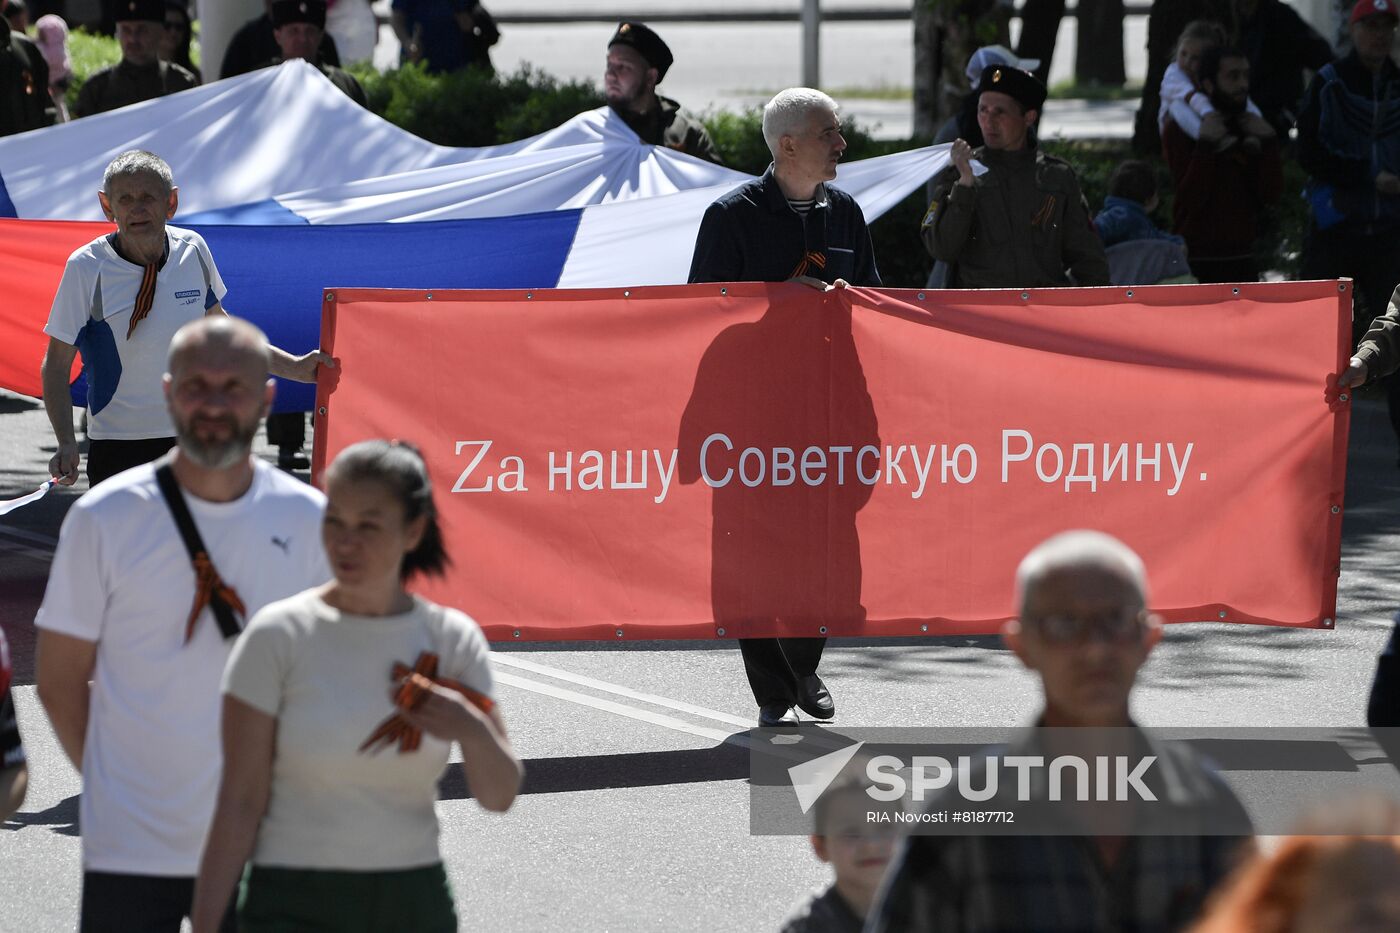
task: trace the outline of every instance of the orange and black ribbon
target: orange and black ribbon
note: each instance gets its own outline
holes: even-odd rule
[[[826,262],[826,257],[823,251],[808,250],[789,278],[794,278],[808,274],[813,267],[818,270],[824,269]]]
[[[1057,200],[1055,195],[1051,194],[1046,199],[1031,220],[1031,227],[1043,227],[1052,217]]]
[[[457,681],[437,676],[439,658],[434,652],[421,652],[412,670],[400,662],[395,662],[392,669],[392,681],[398,685],[394,700],[395,706],[404,710],[415,710],[422,706],[433,686],[441,686],[458,692],[484,713],[490,713],[495,701]],[[359,751],[377,753],[394,742],[398,742],[400,755],[417,750],[421,743],[421,730],[411,725],[400,714],[396,713],[382,721],[360,747]]]
[[[241,629],[237,617],[246,617],[246,608],[233,588],[224,583],[205,552],[200,551],[191,559],[196,576],[196,589],[194,602],[187,621],[185,643],[189,642],[192,637],[195,624],[201,612],[206,606],[211,608],[224,638],[235,637]]]
[[[159,269],[158,264],[147,264],[144,268],[143,278],[129,323],[127,335],[129,341],[137,326],[149,313],[153,305],[156,289],[156,282]]]

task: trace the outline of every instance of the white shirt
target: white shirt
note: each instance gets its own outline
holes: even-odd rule
[[[163,394],[162,383],[171,339],[181,326],[202,316],[228,293],[204,240],[194,231],[166,226],[168,256],[157,275],[155,296],[150,312],[128,337],[128,329],[145,268],[119,256],[107,234],[76,250],[67,261],[44,333],[79,349],[86,367],[88,384],[89,437],[96,439],[138,439],[174,436],[174,431]]]
[[[185,643],[186,623],[196,589],[190,559],[155,480],[155,465],[148,464],[120,473],[76,501],[65,519],[36,626],[98,644],[82,770],[81,819],[84,867],[89,870],[163,876],[194,876],[214,807],[221,768],[219,681],[232,645],[223,639],[207,607],[196,622],[190,643]],[[269,603],[328,580],[330,575],[319,536],[324,497],[316,490],[258,461],[250,489],[233,502],[215,503],[184,496],[214,565],[224,581],[236,590],[250,614]]]
[[[269,605],[253,620],[233,651],[224,679],[224,692],[278,720],[269,804],[258,834],[253,863],[266,866],[363,871],[407,869],[440,862],[435,806],[439,779],[449,760],[450,743],[423,734],[420,748],[400,755],[397,742],[373,754],[357,750],[384,720],[396,712],[389,695],[395,661],[413,668],[421,651],[439,655],[438,676],[453,679],[488,697],[494,692],[487,640],[478,625],[464,614],[415,597],[411,611],[387,617],[356,616],[335,610],[312,591]]]

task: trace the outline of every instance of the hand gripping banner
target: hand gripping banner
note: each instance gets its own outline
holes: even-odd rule
[[[333,290],[324,295],[323,342],[341,361],[340,379],[319,387],[315,475],[346,445],[374,436],[412,440],[427,456],[454,565],[445,579],[422,583],[424,594],[473,614],[493,639],[547,640],[829,635],[903,636],[994,632],[1012,612],[1013,569],[1031,547],[1058,530],[1093,527],[1120,537],[1145,557],[1154,607],[1170,621],[1224,621],[1327,628],[1335,617],[1349,401],[1335,386],[1349,347],[1350,282],[1334,282],[974,292],[815,290],[793,283],[534,292]]]

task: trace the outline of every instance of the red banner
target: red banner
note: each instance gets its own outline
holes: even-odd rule
[[[1011,614],[1013,569],[1032,546],[1061,529],[1096,528],[1120,537],[1145,557],[1154,607],[1172,621],[1217,620],[1325,628],[1335,617],[1348,411],[1335,382],[1350,347],[1350,285],[1333,281],[1252,285],[974,292],[814,290],[795,284],[520,292],[331,291],[326,295],[322,342],[343,362],[338,386],[319,388],[315,471],[349,443],[374,436],[412,439],[428,457],[454,568],[423,592],[474,615],[494,639],[706,638],[763,635],[906,635],[992,632]]]

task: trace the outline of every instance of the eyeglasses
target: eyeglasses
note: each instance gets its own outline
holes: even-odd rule
[[[1047,642],[1065,645],[1086,643],[1091,637],[1115,644],[1126,644],[1137,640],[1142,632],[1145,610],[1123,610],[1088,616],[1050,615],[1028,620]]]

